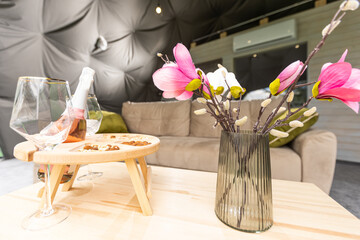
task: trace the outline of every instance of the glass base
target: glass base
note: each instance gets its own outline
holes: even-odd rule
[[[270,223],[267,227],[260,230],[255,230],[247,229],[239,227],[239,228],[229,224],[222,219],[217,213],[215,210],[215,214],[220,221],[226,225],[236,230],[243,231],[241,232],[254,233],[260,233],[264,232],[268,230],[273,226],[273,222],[271,220],[271,225]]]
[[[41,210],[39,210],[24,219],[22,223],[22,228],[26,229],[27,230],[34,231],[46,229],[60,223],[66,219],[67,219],[71,212],[71,207],[65,205],[57,204],[52,206],[53,210],[52,214],[46,216],[42,214]]]
[[[91,181],[96,178],[100,177],[104,174],[101,172],[90,172],[90,173],[83,175],[77,178],[78,181]]]

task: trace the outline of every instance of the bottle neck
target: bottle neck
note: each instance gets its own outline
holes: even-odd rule
[[[72,100],[73,108],[75,109],[79,109],[83,111],[85,110],[86,104],[87,99],[88,91],[87,91],[83,89],[77,89],[73,97],[73,102]]]
[[[84,119],[84,115],[85,111],[86,110],[82,109],[74,107],[73,109],[75,116],[76,119]]]
[[[84,111],[86,106],[88,94],[91,86],[93,82],[93,78],[95,73],[95,71],[87,67],[86,66],[83,70],[81,75],[79,79],[79,82],[72,100],[73,107],[76,109],[80,109]]]

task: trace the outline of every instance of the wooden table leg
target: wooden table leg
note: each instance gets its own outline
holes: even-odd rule
[[[51,197],[51,201],[52,203],[56,194],[61,180],[65,169],[66,165],[53,165],[50,176],[50,189]],[[43,206],[45,202],[45,194],[43,194],[42,199],[41,206]]]
[[[65,191],[69,191],[72,187],[73,184],[75,180],[80,167],[80,165],[76,165],[73,175],[69,181],[63,184],[62,190],[63,192]]]
[[[138,169],[137,164],[135,159],[129,159],[125,161],[132,183],[134,188],[143,213],[143,215],[148,216],[152,215],[152,211],[149,200],[146,194],[146,192],[142,183],[140,174]]]
[[[149,199],[150,197],[151,199],[151,169],[149,165],[148,167],[144,157],[139,157],[138,160],[143,176],[145,185],[146,193]]]

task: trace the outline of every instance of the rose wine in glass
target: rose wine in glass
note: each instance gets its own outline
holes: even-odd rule
[[[40,151],[52,151],[55,147],[66,139],[73,123],[75,117],[75,113],[71,103],[71,98],[69,86],[67,81],[40,77],[20,77],[18,81],[10,123],[10,127],[28,140],[34,143]],[[50,184],[49,179],[50,165],[47,164],[44,169],[45,173],[45,203],[42,208],[23,220],[22,227],[28,230],[39,230],[48,228],[65,220],[69,215],[71,211],[71,207],[59,204],[53,206],[51,202]]]
[[[95,135],[95,133],[99,130],[103,116],[99,104],[95,95],[95,94],[91,93],[88,95],[87,102],[87,110],[85,116],[86,114],[87,130],[86,135],[89,136]],[[90,181],[94,179],[95,178],[100,177],[104,174],[101,172],[93,172],[90,166],[90,164],[87,165],[88,171],[88,173],[78,177],[77,180],[82,181]]]

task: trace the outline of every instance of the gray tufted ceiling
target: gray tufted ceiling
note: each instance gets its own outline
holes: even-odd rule
[[[172,55],[172,47],[178,42],[182,42],[188,46],[193,39],[200,37],[257,16],[262,15],[298,1],[292,0],[285,1],[275,0],[164,0],[157,1],[143,0],[14,0],[15,6],[0,9],[0,98],[13,99],[15,92],[17,77],[24,75],[45,76],[64,79],[70,82],[73,91],[79,75],[83,66],[90,66],[96,70],[95,90],[102,107],[109,110],[120,112],[122,102],[129,100],[135,101],[154,100],[159,99],[159,92],[152,84],[151,75],[161,64],[156,57],[156,52],[160,51]],[[101,34],[108,42],[108,50],[102,51],[95,46]],[[310,1],[308,6],[304,5],[281,14],[277,14],[276,18],[314,6]],[[163,7],[163,14],[156,15],[154,10],[158,3]]]

